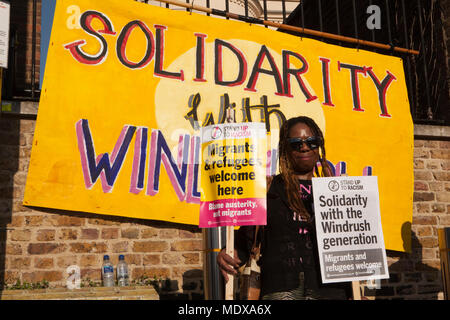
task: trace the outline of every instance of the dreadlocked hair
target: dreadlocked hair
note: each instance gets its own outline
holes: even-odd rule
[[[322,131],[313,119],[305,116],[299,116],[288,120],[283,124],[280,130],[279,149],[279,165],[280,173],[284,182],[290,207],[297,214],[297,218],[301,218],[304,220],[310,221],[311,217],[305,207],[301,198],[300,185],[296,178],[292,163],[291,162],[288,155],[289,151],[288,141],[290,128],[299,123],[306,124],[311,130],[315,136],[319,137],[323,141],[319,148],[319,155],[320,171],[317,162],[315,165],[314,172],[317,177],[325,177],[332,176],[332,171],[326,158],[324,137]]]

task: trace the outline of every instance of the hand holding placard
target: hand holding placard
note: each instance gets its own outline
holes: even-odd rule
[[[204,228],[226,226],[226,252],[230,257],[234,257],[234,226],[251,225],[266,225],[266,165],[267,146],[265,123],[226,123],[201,128],[202,148],[201,181],[201,198],[199,226]],[[233,285],[234,279],[233,275],[228,275],[229,279],[225,288],[225,300],[233,300]]]

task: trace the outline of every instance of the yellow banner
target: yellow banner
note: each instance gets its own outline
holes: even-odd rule
[[[413,127],[410,114],[402,62],[400,58],[336,46],[267,29],[261,26],[165,9],[129,0],[96,1],[92,0],[62,0],[57,2],[24,200],[27,205],[198,225],[199,219],[199,187],[200,127],[225,122],[225,107],[235,108],[236,122],[264,122],[269,133],[268,174],[276,173],[276,145],[280,124],[290,117],[304,115],[314,118],[325,133],[327,157],[337,174],[378,176],[383,230],[387,249],[403,251],[402,227],[412,220],[413,164]]]

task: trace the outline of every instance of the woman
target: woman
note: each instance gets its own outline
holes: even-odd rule
[[[270,185],[267,195],[267,225],[260,229],[258,236],[261,242],[261,257],[259,261],[261,268],[261,298],[274,300],[299,299],[346,299],[349,295],[349,286],[345,284],[325,285],[321,283],[319,262],[315,237],[314,215],[311,178],[315,176],[332,176],[331,170],[326,160],[323,134],[318,126],[310,117],[296,117],[288,120],[281,126],[279,145],[279,164],[280,174],[274,177]],[[217,257],[217,262],[224,278],[228,281],[228,274],[236,275],[238,267],[248,259],[254,238],[255,226],[240,227],[235,236],[235,255],[233,259],[222,250]]]

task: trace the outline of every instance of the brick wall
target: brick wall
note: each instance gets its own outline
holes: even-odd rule
[[[37,283],[46,280],[53,286],[65,286],[67,277],[66,268],[71,265],[78,265],[81,269],[81,279],[99,282],[101,278],[100,269],[104,253],[110,255],[113,265],[117,264],[119,254],[124,254],[129,266],[131,279],[142,278],[164,280],[164,293],[175,292],[197,297],[202,293],[203,266],[202,257],[203,242],[201,230],[196,227],[169,223],[90,214],[24,207],[22,202],[32,142],[35,120],[0,119],[0,283],[13,284],[17,282]]]

